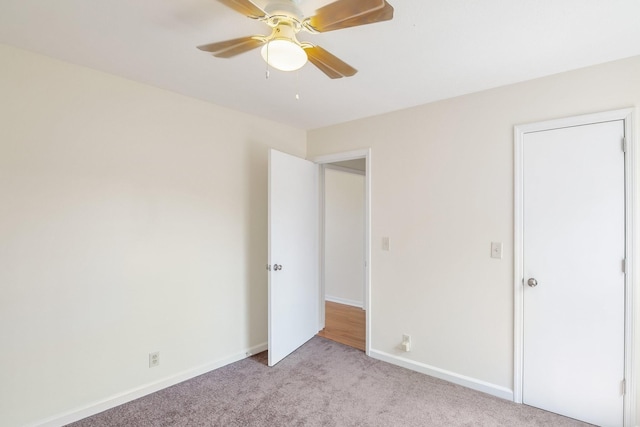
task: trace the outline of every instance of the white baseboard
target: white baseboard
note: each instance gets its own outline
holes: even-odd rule
[[[507,400],[513,401],[513,390],[500,386],[445,370],[418,362],[376,350],[371,349],[369,355],[373,358],[441,379],[475,390],[480,391]]]
[[[326,295],[324,300],[328,301],[346,305],[358,307],[359,308],[363,308],[364,305],[362,301],[357,301],[338,297]]]
[[[84,407],[80,408],[31,424],[31,426],[46,427],[59,427],[77,421],[139,398],[203,374],[220,368],[227,365],[241,360],[263,351],[267,350],[267,342],[225,358],[202,365],[179,373],[171,376],[107,398],[103,400],[94,402]]]

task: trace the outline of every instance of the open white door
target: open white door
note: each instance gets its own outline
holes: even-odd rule
[[[318,166],[311,162],[274,150],[270,150],[269,158],[268,209],[268,262],[269,266],[268,293],[268,366],[273,366],[311,338],[318,332],[319,287],[318,272]]]

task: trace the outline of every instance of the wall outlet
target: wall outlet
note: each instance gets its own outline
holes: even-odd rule
[[[402,340],[401,347],[403,351],[407,352],[411,351],[411,336],[407,334],[403,334],[402,336]]]
[[[160,357],[159,352],[151,352],[153,353],[149,353],[149,367],[155,367],[159,365],[160,361]]]

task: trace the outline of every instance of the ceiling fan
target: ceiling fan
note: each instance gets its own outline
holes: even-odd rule
[[[314,16],[304,17],[293,0],[281,0],[271,1],[264,10],[249,0],[217,0],[221,3],[250,18],[262,21],[273,29],[269,36],[257,35],[244,37],[198,46],[200,50],[213,53],[216,57],[229,58],[262,46],[262,56],[270,66],[283,71],[292,71],[301,68],[308,60],[329,77],[335,79],[354,75],[357,70],[319,46],[297,40],[296,35],[302,30],[312,33],[320,33],[393,19],[394,8],[384,0],[339,0],[317,9]]]

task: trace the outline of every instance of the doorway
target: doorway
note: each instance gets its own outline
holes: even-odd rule
[[[622,110],[516,127],[515,269],[515,351],[514,396],[516,401],[594,424],[616,426],[633,425],[635,402],[630,402],[628,389],[635,387],[632,363],[633,339],[633,304],[631,271],[626,261],[632,259],[632,239],[629,231],[633,222],[631,143],[631,110]]]
[[[321,337],[332,328],[338,332],[355,330],[360,344],[342,342],[369,353],[370,333],[369,299],[370,287],[370,201],[371,165],[370,148],[356,151],[323,156],[311,160],[321,166],[321,190],[320,224],[321,258],[320,315]],[[325,211],[325,184],[340,187],[350,187],[350,192],[334,192],[334,200],[329,212]],[[343,263],[347,256],[341,256],[334,251],[350,246],[347,264]],[[352,229],[347,240],[334,238],[341,231]],[[347,208],[351,213],[340,220],[340,209]],[[333,216],[328,220],[326,213]],[[358,195],[353,194],[360,191]]]
[[[366,163],[365,159],[356,159],[322,165],[323,188],[324,268],[325,327],[318,335],[364,351],[365,347],[365,317],[364,306],[365,284],[365,188]]]

